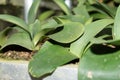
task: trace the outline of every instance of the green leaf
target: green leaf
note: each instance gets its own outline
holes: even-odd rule
[[[79,4],[77,5],[82,5],[88,0],[78,0]]]
[[[103,11],[105,11],[107,14],[109,14],[111,17],[114,18],[116,12],[116,9],[115,8],[112,9],[112,7],[109,7],[109,6],[103,3],[98,2],[98,4],[102,8]],[[111,10],[112,9],[112,10]]]
[[[54,29],[52,28],[56,29],[58,27],[62,26],[62,24],[58,24],[54,19],[48,19],[50,20],[46,21],[46,23],[42,25],[41,26],[42,31],[43,30],[48,29]]]
[[[97,13],[90,15],[95,19],[106,19],[111,17],[105,14]]]
[[[58,42],[65,43],[69,43],[75,40],[81,36],[83,34],[84,30],[84,26],[81,24],[77,22],[67,22],[69,23],[65,23],[62,31],[55,33],[51,35],[49,35],[50,38]]]
[[[94,36],[93,40],[92,38],[90,42],[93,44],[98,44],[107,43],[112,40],[105,40],[103,39],[111,36],[109,35],[104,35],[96,38]]]
[[[54,11],[50,10],[48,11],[46,11],[39,16],[39,20],[42,21],[46,20],[48,18],[52,15],[53,15]]]
[[[48,42],[47,42],[45,43],[44,43],[40,50],[34,55],[29,64],[29,71],[32,76],[36,77],[40,77],[48,73],[49,73],[53,72],[56,68],[70,61],[75,59],[77,57],[75,56],[71,53],[70,53],[68,49],[62,47],[57,45],[54,45]]]
[[[91,5],[96,3],[96,0],[88,0],[89,4],[91,4]]]
[[[100,53],[95,53],[93,52],[89,49],[81,59],[80,62],[79,66],[78,75],[79,79],[77,80],[119,80],[120,78],[120,74],[119,76],[120,70],[120,62],[119,64],[120,58],[120,51],[105,53],[104,54],[104,50],[102,54],[102,51],[100,55]],[[97,49],[100,50],[102,49]]]
[[[63,26],[61,24],[57,24],[57,22],[55,20],[51,19],[50,19],[47,21],[42,25],[39,20],[36,20],[34,24],[30,26],[32,27],[31,30],[33,34],[33,41],[34,45],[38,45],[36,44],[41,40],[44,35],[45,37],[45,34],[52,30],[56,29],[58,27]]]
[[[93,6],[88,5],[87,7],[86,5],[88,12],[96,12],[100,13],[104,15],[108,15],[106,12],[100,9]]]
[[[61,24],[61,23],[64,24],[70,22],[79,22],[83,24],[86,24],[86,22],[90,20],[91,22],[92,20],[92,18],[87,18],[83,15],[70,15],[66,16],[54,17],[54,18],[57,22]],[[88,22],[88,23],[89,23],[90,22]]]
[[[72,20],[77,21],[79,21],[84,24],[88,21],[89,18],[90,20],[90,15],[89,15],[85,5],[80,5],[75,8],[73,10],[76,15],[73,16]]]
[[[110,35],[105,35],[97,38],[90,39],[92,40],[90,42],[93,44],[100,44],[104,43],[108,45],[114,46],[118,45],[116,46],[120,45],[120,40],[114,40],[116,39],[110,40],[105,40],[101,37],[105,37],[104,38]]]
[[[44,32],[45,34],[44,30],[41,29],[41,24],[39,20],[37,20],[32,24],[30,25],[30,29],[32,37],[32,41],[34,45],[35,46],[36,46],[42,36],[45,35]]]
[[[81,15],[73,15],[75,16],[71,16],[67,18],[70,19],[70,20],[75,22],[79,22],[83,24],[85,24],[88,20],[89,19],[91,18],[86,18],[85,16]]]
[[[112,40],[108,40],[105,42],[103,42],[111,45],[118,45],[116,46],[120,45],[120,40],[116,40],[114,39]]]
[[[1,49],[2,49],[7,46],[12,45],[17,45],[21,46],[30,50],[33,50],[34,48],[34,47],[33,43],[32,43],[30,38],[28,34],[24,32],[21,32],[13,34],[10,38],[8,38],[4,45],[3,45]]]
[[[93,22],[92,23],[85,26],[85,32],[82,37],[81,37],[76,41],[72,43],[70,47],[70,51],[74,54],[79,57],[81,57],[83,53],[85,48],[90,41],[92,39],[94,39],[92,38],[96,35],[108,25],[113,23],[113,20],[111,19],[104,19],[100,20]]]
[[[37,45],[40,40],[41,40],[44,35],[45,37],[45,31],[40,31],[40,32],[35,35],[34,34],[33,42],[35,46]]]
[[[65,3],[64,0],[52,0],[58,5],[59,5],[60,8],[68,15],[72,14],[71,13],[71,11]]]
[[[120,41],[120,21],[119,23],[120,19],[120,5],[117,10],[117,12],[115,18],[113,30],[113,33],[114,37],[113,35],[114,39],[119,39]]]
[[[10,27],[8,27],[6,28],[0,32],[0,46],[3,46],[6,41],[8,37],[9,32],[12,30]]]
[[[17,17],[5,14],[1,14],[0,17],[1,20],[7,21],[12,23],[18,25],[18,27],[22,28],[24,30],[29,33],[30,33],[28,29],[29,26],[25,23],[26,22],[21,19]]]
[[[37,18],[34,23],[29,26],[31,27],[29,27],[32,37],[34,37],[37,33],[41,31],[41,24],[39,20]]]
[[[91,23],[92,23],[93,19],[92,17],[90,18],[87,20],[86,19],[85,25],[87,25]]]
[[[57,17],[59,16],[55,17],[54,16],[55,21],[59,24],[63,24],[71,21],[71,17],[73,17],[71,15],[67,15],[65,16],[61,16]]]
[[[87,10],[86,11],[86,6],[85,5],[82,5],[78,6],[75,8],[73,10],[76,15],[84,16],[84,17],[86,20],[90,18],[90,17]]]
[[[32,24],[35,20],[38,8],[39,8],[39,3],[40,5],[41,0],[34,0],[28,14],[28,24]]]

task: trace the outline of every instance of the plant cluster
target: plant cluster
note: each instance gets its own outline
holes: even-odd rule
[[[105,0],[106,1],[101,0],[95,1],[97,0],[77,0],[78,2],[77,7],[73,7],[72,11],[64,2],[64,0],[53,0],[64,12],[65,15],[55,16],[54,16],[46,21],[41,22],[39,19],[36,19],[36,15],[38,7],[41,1],[42,0],[34,0],[28,15],[28,23],[27,23],[21,19],[14,16],[8,15],[0,15],[0,19],[16,24],[17,25],[13,28],[10,27],[0,32],[0,40],[1,50],[7,46],[12,45],[18,45],[28,49],[32,51],[37,51],[30,61],[29,66],[29,71],[32,76],[36,77],[40,77],[45,75],[45,74],[53,72],[58,66],[61,66],[71,61],[76,59],[80,59],[78,66],[78,80],[116,80],[120,79],[119,75],[120,65],[119,61],[120,59],[120,52],[119,48],[120,44],[120,34],[119,36],[120,28],[120,22],[119,24],[120,16],[120,7],[119,5],[120,1],[118,0],[109,0],[111,1]],[[9,36],[5,36],[11,29],[15,29],[18,31],[17,32]],[[48,39],[41,46],[39,43],[46,38]]]

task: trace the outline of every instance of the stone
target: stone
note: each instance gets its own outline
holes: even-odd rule
[[[28,72],[28,63],[30,62],[26,61],[2,61],[1,59],[0,64],[0,80],[77,80],[77,66],[75,65],[70,65],[58,67],[51,75],[46,76],[43,78],[39,78],[39,79],[31,77]]]

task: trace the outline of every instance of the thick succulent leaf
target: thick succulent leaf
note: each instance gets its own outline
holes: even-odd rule
[[[118,45],[116,46],[120,45],[120,40],[113,40],[115,39],[111,40],[105,40],[101,37],[97,38],[90,39],[92,40],[90,42],[93,44],[103,44],[101,43],[106,44],[113,46],[114,46]],[[106,34],[105,36],[107,36]],[[104,36],[103,35],[103,37],[104,37]]]
[[[59,23],[63,23],[63,24],[68,22],[72,22],[70,21],[75,22],[79,22],[83,24],[86,24],[86,22],[89,21],[87,20],[92,18],[86,18],[85,16],[81,15],[70,15],[66,16],[62,16],[53,18]]]
[[[28,24],[32,24],[35,20],[38,8],[39,8],[39,3],[40,5],[41,0],[34,0],[28,14]]]
[[[120,21],[119,23],[120,19],[120,5],[117,10],[116,17],[115,15],[115,20],[113,30],[113,34],[114,36],[113,35],[114,39],[119,39],[120,41]]]
[[[65,1],[63,0],[52,0],[58,5],[59,5],[60,8],[68,15],[72,14],[71,13],[71,11],[65,3]]]
[[[98,4],[102,8],[103,11],[107,12],[107,14],[109,14],[113,18],[115,17],[116,9],[115,8],[112,9],[112,7],[110,7],[107,5],[103,3],[98,2]],[[112,9],[112,10],[111,9]]]
[[[87,1],[85,0],[78,0],[79,4],[77,5],[82,5]]]
[[[1,20],[7,21],[17,25],[19,25],[17,26],[28,32],[29,33],[30,33],[28,28],[29,26],[25,23],[26,22],[21,19],[17,17],[5,14],[1,14],[0,17]]]
[[[98,53],[94,53],[90,50],[88,50],[83,56],[80,61],[79,67],[78,74],[79,79],[77,80],[119,80],[120,78],[120,74],[119,76],[120,70],[120,61],[119,63],[120,59],[120,51],[113,52],[109,53],[101,53],[102,54]],[[99,48],[98,50],[100,50]],[[102,52],[102,50],[100,51]]]
[[[42,31],[41,26],[41,24],[39,20],[37,20],[32,24],[31,24],[29,29],[30,29],[32,37],[32,41],[34,45],[36,45],[40,39],[44,34],[43,32],[45,31]]]
[[[91,5],[96,3],[96,0],[88,0],[89,4]],[[99,1],[100,3],[100,0]]]
[[[85,48],[84,51],[85,52],[94,44],[103,44],[110,47],[114,47],[110,44],[111,45],[107,44],[109,42],[109,40],[107,41],[108,40],[104,40],[104,38],[109,37],[111,36],[109,35],[104,35],[96,38],[95,36],[93,39],[92,38]]]
[[[15,27],[10,27],[13,29],[18,32],[26,32],[26,31],[22,29],[18,26],[13,26]]]
[[[32,36],[34,37],[37,33],[41,31],[41,24],[39,20],[37,18],[36,21],[32,24],[30,25],[29,29],[31,33]]]
[[[57,17],[59,16],[55,17],[54,16],[55,21],[60,24],[63,24],[71,21],[71,17],[73,17],[71,15],[67,15],[65,16],[61,16]]]
[[[40,39],[41,41],[44,35],[45,37],[45,31],[43,31],[45,30],[41,31],[35,35],[32,42],[33,42],[35,46],[39,43]]]
[[[39,20],[42,21],[46,20],[48,18],[54,14],[54,11],[50,10],[48,11],[46,11],[42,13],[39,17]]]
[[[100,9],[93,6],[88,6],[90,5],[86,6],[88,11],[91,12],[96,12],[106,15],[108,15],[106,12]]]
[[[108,40],[105,42],[103,43],[107,43],[113,45],[118,45],[116,46],[120,45],[120,40],[116,40],[114,39],[112,40]]]
[[[78,58],[77,57],[73,55],[73,54],[69,52],[69,50],[60,46],[51,44],[52,43],[46,42],[45,42],[39,51],[34,55],[29,64],[29,71],[32,76],[36,77],[40,77],[48,73],[50,73],[56,69],[58,67],[70,61],[76,59],[74,58]]]
[[[54,19],[48,19],[50,20],[46,21],[46,23],[42,25],[41,26],[42,31],[43,30],[48,29],[56,29],[58,27],[62,26],[62,24],[58,24]]]
[[[8,37],[9,32],[12,30],[10,27],[7,27],[7,28],[1,31],[0,34],[0,46],[3,46],[6,41]]]
[[[98,44],[107,43],[107,41],[108,40],[105,40],[103,39],[109,37],[109,35],[105,35],[101,36],[97,38],[94,37],[93,40],[92,38],[90,42],[93,44]],[[109,42],[109,39],[108,41]],[[111,40],[110,39],[110,41],[111,41]]]
[[[58,27],[63,26],[61,24],[57,24],[57,22],[55,20],[51,19],[49,20],[44,24],[42,26],[39,20],[35,20],[37,21],[32,25],[30,26],[32,27],[31,30],[33,34],[33,42],[35,46],[40,40],[41,40],[44,35],[45,37],[45,34],[52,30],[56,29]]]
[[[13,34],[10,38],[8,38],[4,45],[3,45],[1,49],[5,48],[6,46],[13,45],[17,45],[21,46],[30,50],[33,50],[34,48],[34,46],[28,34],[24,32],[21,32]]]
[[[110,16],[105,14],[97,13],[90,15],[95,19],[105,19],[110,18]]]
[[[87,10],[86,11],[86,6],[84,5],[79,5],[81,6],[77,6],[77,7],[73,9],[74,13],[77,15],[83,16],[86,20],[90,18],[90,17]]]
[[[81,24],[77,22],[67,22],[69,23],[65,23],[62,31],[55,33],[51,35],[49,35],[50,38],[58,42],[65,43],[69,43],[75,40],[81,36],[83,34],[84,30],[84,26]]]
[[[90,18],[89,19],[85,21],[85,25],[87,25],[91,23],[92,23],[93,19],[92,17]]]
[[[71,44],[70,49],[71,52],[80,57],[81,57],[81,56],[83,53],[86,46],[90,41],[92,39],[93,39],[94,36],[102,30],[108,25],[113,23],[113,20],[111,19],[104,19],[100,20],[93,22],[92,23],[85,26],[85,32],[82,37],[81,37],[76,41]]]
[[[88,20],[89,19],[91,18],[88,18],[83,15],[73,15],[75,16],[71,16],[67,18],[70,19],[70,20],[75,22],[79,22],[83,24],[85,24]]]

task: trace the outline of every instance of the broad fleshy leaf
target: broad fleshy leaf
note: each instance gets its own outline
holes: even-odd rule
[[[68,22],[79,22],[83,24],[84,24],[89,20],[87,19],[91,19],[92,18],[87,18],[83,15],[70,15],[66,16],[62,16],[53,18],[59,23],[63,23],[64,24]]]
[[[36,45],[40,39],[44,34],[44,32],[41,28],[41,24],[39,20],[37,20],[32,24],[30,25],[30,29],[29,27],[32,37],[32,41],[34,44],[35,47]]]
[[[90,42],[93,44],[99,44],[106,43],[112,40],[107,40],[109,41],[103,39],[106,38],[110,36],[111,35],[104,35],[96,38],[94,36],[93,40],[92,38]]]
[[[86,46],[90,41],[92,38],[93,40],[93,37],[106,27],[108,25],[113,23],[113,20],[111,19],[103,19],[101,20],[100,20],[93,22],[92,23],[85,26],[85,32],[82,37],[81,36],[78,40],[71,44],[70,49],[70,51],[74,54],[79,57],[81,57],[81,56],[83,53]]]
[[[120,78],[120,74],[119,76],[120,70],[120,61],[119,63],[120,59],[120,51],[112,52],[105,53],[103,50],[103,53],[101,49],[101,53],[99,52],[100,53],[95,53],[89,49],[84,55],[81,59],[80,62],[79,66],[78,75],[79,79],[77,80],[119,80]],[[98,50],[100,50],[99,48]]]
[[[57,22],[55,20],[51,19],[47,21],[46,22],[46,23],[42,25],[41,24],[39,20],[35,20],[37,21],[32,25],[30,26],[32,27],[31,30],[33,34],[33,42],[35,46],[40,40],[41,40],[44,35],[45,37],[45,34],[52,30],[56,29],[58,27],[63,26],[61,24],[57,24]]]
[[[75,22],[79,22],[83,24],[85,24],[88,20],[89,19],[91,18],[88,18],[83,15],[76,15],[68,17],[68,19]]]
[[[86,6],[88,11],[91,12],[96,12],[100,13],[104,15],[109,15],[107,13],[100,9],[93,6],[88,6],[90,5]]]
[[[79,4],[77,5],[82,5],[87,1],[85,0],[78,0]]]
[[[97,13],[90,15],[95,19],[106,19],[111,17],[105,14]]]
[[[60,8],[68,15],[72,14],[71,13],[71,11],[65,3],[65,1],[63,0],[52,0],[58,5],[59,5]]]
[[[75,40],[81,36],[83,34],[84,30],[84,26],[81,24],[77,22],[67,22],[69,23],[65,23],[62,31],[55,33],[51,35],[49,35],[50,38],[58,42],[65,43],[69,43]]]
[[[6,28],[0,32],[0,46],[3,46],[6,41],[8,37],[9,32],[12,30],[10,27],[8,27]]]
[[[34,46],[28,34],[24,32],[21,32],[13,34],[10,38],[8,38],[4,45],[3,45],[1,49],[2,49],[7,46],[12,45],[17,45],[21,46],[30,50],[33,50],[34,48]]]
[[[34,55],[29,64],[29,71],[32,76],[36,77],[40,77],[48,73],[49,73],[53,72],[56,68],[70,61],[76,59],[74,58],[78,58],[76,56],[69,52],[69,50],[63,47],[56,45],[54,45],[48,42],[44,43],[40,50]]]
[[[120,40],[116,40],[114,39],[112,40],[108,40],[105,42],[103,43],[107,43],[113,45],[118,45],[116,46],[120,45]]]
[[[59,16],[55,17],[54,16],[55,21],[60,24],[63,24],[71,21],[71,19],[72,15],[68,15],[64,16],[61,16],[57,17]]]
[[[32,37],[34,37],[37,33],[41,31],[41,24],[39,20],[37,18],[34,23],[30,25],[29,29],[31,33]]]
[[[12,23],[18,25],[18,27],[19,27],[26,31],[26,32],[30,33],[28,28],[29,26],[25,23],[26,22],[21,19],[17,17],[10,15],[5,14],[1,14],[0,17],[1,20],[7,21]]]
[[[117,10],[116,17],[115,15],[115,20],[113,30],[113,35],[114,39],[118,39],[117,40],[119,39],[120,41],[120,21],[119,23],[120,19],[120,5]]]
[[[54,19],[48,19],[50,20],[46,21],[46,23],[42,25],[41,26],[42,31],[43,30],[48,29],[56,29],[57,27],[64,26],[62,24],[58,24]]]
[[[39,8],[39,3],[40,5],[41,0],[33,0],[33,2],[28,14],[28,24],[32,24],[35,20],[38,8]]]
[[[77,15],[83,16],[85,20],[89,19],[90,17],[87,10],[86,11],[86,6],[84,5],[79,5],[81,6],[77,6],[77,7],[73,9],[74,13]]]
[[[93,3],[93,6],[96,2],[96,0],[88,0],[88,1],[91,6]]]
[[[105,12],[106,11],[107,14],[109,14],[112,18],[114,18],[116,12],[116,9],[114,8],[112,9],[113,8],[103,3],[98,2],[98,4],[102,9]],[[112,10],[111,9],[112,9]]]
[[[39,20],[42,21],[46,20],[48,18],[54,14],[54,11],[50,10],[48,11],[46,11],[42,13],[39,17]]]
[[[90,18],[89,19],[85,21],[85,25],[87,25],[91,23],[92,23],[93,19],[92,17]]]
[[[42,37],[45,36],[45,31],[43,31],[45,30],[41,31],[34,36],[33,41],[34,45],[36,46],[41,39],[42,41]]]

